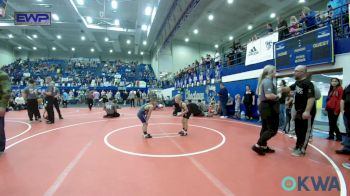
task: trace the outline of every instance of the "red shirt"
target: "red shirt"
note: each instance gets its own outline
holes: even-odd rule
[[[328,100],[326,105],[326,109],[334,109],[335,114],[339,114],[340,112],[340,103],[342,98],[343,92],[343,88],[340,86],[331,91],[328,96]]]

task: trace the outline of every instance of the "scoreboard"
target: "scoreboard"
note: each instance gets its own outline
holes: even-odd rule
[[[302,65],[309,66],[321,64],[334,64],[334,49],[333,32],[332,27],[333,26],[329,25],[324,27],[311,31],[301,35],[284,40],[275,44],[275,61],[276,69],[279,70],[292,69],[298,65]]]

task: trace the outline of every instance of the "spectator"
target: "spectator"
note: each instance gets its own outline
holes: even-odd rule
[[[267,23],[266,28],[266,30],[268,34],[272,34],[273,32],[273,28],[271,23]]]
[[[241,99],[240,94],[236,94],[235,97],[235,113],[234,117],[236,118],[240,118],[240,111],[241,113],[240,109],[241,103]]]
[[[220,83],[220,90],[218,94],[220,101],[220,107],[222,111],[222,116],[219,118],[227,118],[227,107],[226,105],[228,101],[228,92],[223,83]]]
[[[26,108],[26,104],[25,100],[21,94],[20,94],[15,98],[15,102],[16,110],[22,110]]]
[[[288,27],[288,25],[285,19],[280,16],[278,17],[277,18],[277,30],[279,33],[279,38],[278,40],[280,41],[288,37],[289,32]]]
[[[242,101],[245,107],[245,115],[247,120],[249,120],[253,119],[252,108],[255,104],[255,94],[251,89],[249,85],[246,85],[246,91],[245,93]]]
[[[338,141],[342,141],[342,137],[337,124],[338,118],[340,111],[340,103],[342,99],[343,89],[341,86],[340,81],[338,78],[332,78],[331,81],[331,85],[329,90],[328,95],[326,106],[327,114],[328,112],[329,128],[329,137],[326,139],[333,140],[334,140],[334,132],[336,135],[336,140]]]
[[[302,13],[301,18],[299,22],[300,23],[305,23],[306,27],[306,31],[309,31],[317,28],[316,13],[309,8],[307,7],[303,7],[302,9]]]
[[[295,16],[291,16],[290,19],[290,26],[289,33],[291,36],[295,36],[298,35],[299,29],[300,31],[299,26],[299,22]]]
[[[280,95],[279,103],[280,103],[279,120],[279,128],[283,129],[284,126],[285,128],[286,118],[286,105],[285,105],[287,93],[282,92]],[[280,84],[280,88],[282,88],[286,87],[286,82],[283,80],[281,80]]]
[[[344,137],[343,138],[343,145],[344,145],[343,149],[339,150],[336,150],[336,153],[339,154],[345,154],[350,155],[350,114],[350,85],[349,85],[344,89],[341,102],[341,112],[343,115],[344,124],[346,131],[346,133]]]
[[[207,108],[205,104],[200,100],[198,100],[198,104],[197,104],[199,108],[202,112],[207,112]]]

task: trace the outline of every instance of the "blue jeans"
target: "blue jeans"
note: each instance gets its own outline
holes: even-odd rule
[[[222,109],[222,114],[223,116],[227,116],[227,105],[226,107],[227,101],[220,101],[221,111]]]
[[[279,126],[280,128],[284,128],[286,123],[286,111],[285,104],[280,104],[279,119]]]
[[[3,152],[5,150],[6,142],[5,129],[4,131],[5,125],[5,117],[0,117],[0,152]]]
[[[343,150],[348,151],[350,151],[350,127],[348,125],[349,121],[348,123],[349,119],[350,121],[349,117],[350,115],[348,115],[344,113],[343,118],[344,122],[344,126],[345,126],[347,134],[344,136],[343,137],[343,143],[344,145]]]

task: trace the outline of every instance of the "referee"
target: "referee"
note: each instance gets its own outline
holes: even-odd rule
[[[54,114],[54,109],[53,111],[54,103],[55,87],[51,77],[46,77],[46,83],[48,86],[47,91],[45,93],[47,104],[47,109],[48,119],[47,124],[53,124],[55,119]]]
[[[275,136],[278,130],[279,122],[279,98],[277,94],[277,89],[272,80],[276,77],[276,70],[275,66],[269,65],[265,66],[262,74],[259,79],[258,88],[257,90],[259,94],[260,102],[259,107],[259,111],[261,115],[262,122],[262,126],[260,134],[260,138],[256,144],[252,146],[252,150],[256,152],[256,153],[260,155],[264,155],[267,153],[273,153],[276,151],[267,146],[267,141]]]

